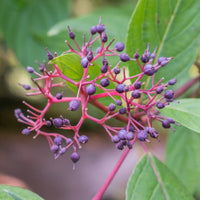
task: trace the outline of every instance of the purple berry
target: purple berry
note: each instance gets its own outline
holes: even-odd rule
[[[92,84],[88,85],[86,88],[86,92],[88,95],[92,95],[96,93],[96,87]]]
[[[134,139],[134,133],[130,131],[129,131],[126,136],[127,141],[128,140],[130,140]]]
[[[116,109],[116,105],[112,103],[108,106],[108,110],[110,111],[114,111]]]
[[[166,90],[164,94],[164,97],[167,99],[172,99],[174,97],[174,93],[173,90]]]
[[[127,55],[129,54],[123,53],[120,55],[120,59],[122,62],[126,62],[130,60],[129,56]]]
[[[20,85],[26,90],[30,90],[31,88],[31,86],[26,84],[18,84]]]
[[[113,137],[112,135],[112,141],[113,143],[117,143],[121,140],[120,139],[118,135],[114,135]]]
[[[68,35],[69,33],[69,39],[70,37],[73,41],[75,38],[75,33],[70,30],[69,29]]]
[[[119,74],[121,70],[119,67],[115,67],[113,70],[113,71],[115,74]]]
[[[81,59],[81,65],[83,68],[87,68],[89,62],[88,61],[87,57],[85,57]]]
[[[123,129],[118,132],[118,136],[121,140],[125,140],[126,139],[127,131]]]
[[[80,106],[80,101],[76,99],[75,99],[71,101],[70,100],[69,106],[69,110],[74,111],[78,110]]]
[[[129,125],[129,129],[128,131],[133,132],[135,131],[134,127],[131,125]],[[127,130],[127,126],[128,126],[127,124],[124,129]]]
[[[62,142],[62,138],[60,136],[56,136],[54,139],[54,143],[59,146],[59,144],[60,146]]]
[[[163,67],[163,66],[167,65],[169,61],[167,60],[163,61],[162,61],[160,65]]]
[[[97,53],[100,53],[102,49],[102,47],[98,47],[96,50]]]
[[[106,73],[108,70],[108,66],[107,65],[103,65],[101,68],[101,72],[104,73]]]
[[[141,141],[145,141],[148,137],[148,133],[145,129],[143,130],[138,131],[137,138]]]
[[[60,149],[59,154],[62,155],[66,152],[66,148],[64,147]]]
[[[157,108],[160,109],[164,108],[165,106],[165,104],[161,102],[158,102],[156,105]]]
[[[125,114],[126,112],[126,108],[120,108],[119,111],[120,114]]]
[[[34,73],[35,71],[32,67],[28,66],[27,67],[26,69],[28,73]]]
[[[103,57],[102,64],[108,66],[108,61],[105,57],[104,59]]]
[[[87,55],[87,59],[88,61],[92,61],[93,57],[93,55],[92,51],[89,51]]]
[[[153,52],[151,55],[151,57],[153,60],[156,56],[156,53]]]
[[[163,93],[161,92],[165,89],[162,87],[158,87],[160,88],[156,88],[156,93],[158,94]]]
[[[57,93],[56,95],[56,99],[60,100],[61,98],[62,100],[63,94],[64,93]]]
[[[58,145],[54,144],[51,146],[51,151],[53,151],[53,153],[57,153],[59,149]]]
[[[73,163],[77,163],[75,162],[79,161],[80,157],[79,153],[75,152],[74,151],[71,155],[71,157],[70,157]]]
[[[90,30],[90,31],[92,35],[96,34],[97,31],[96,26],[92,26]]]
[[[144,74],[149,75],[147,76],[152,76],[156,71],[154,67],[150,64],[146,64],[144,67]]]
[[[165,57],[159,57],[157,61],[157,62],[160,66],[162,62],[167,60],[167,58]]]
[[[147,63],[149,61],[150,57],[150,52],[146,52],[141,56],[141,60],[143,63]]]
[[[79,140],[80,143],[87,143],[88,141],[88,137],[85,135],[81,135],[78,140]]]
[[[18,108],[14,110],[15,117],[18,119],[20,118],[20,116],[22,113],[21,109]]]
[[[123,93],[125,88],[125,85],[123,84],[118,84],[115,89],[118,93]]]
[[[120,149],[118,150],[123,150],[124,148],[124,143],[121,141],[116,144],[116,148]]]
[[[140,81],[138,81],[134,83],[135,90],[136,89],[140,89],[142,85]]]
[[[104,32],[102,35],[102,42],[106,43],[108,39],[107,36],[106,32],[105,34]]]
[[[169,79],[168,85],[172,85],[176,84],[177,80],[175,79],[171,79],[170,81]]]
[[[147,127],[146,129],[148,133],[149,133],[152,138],[157,138],[158,137],[158,133],[155,129],[151,127]]]
[[[104,25],[99,24],[96,26],[96,30],[99,34],[100,33],[104,32],[105,28]]]
[[[170,128],[171,126],[169,121],[168,120],[164,120],[163,122],[162,120],[162,126],[165,128]]]
[[[27,135],[30,133],[30,129],[26,128],[22,130],[22,134]]]
[[[66,141],[67,146],[68,145],[72,143],[73,142],[71,138],[67,138]]]
[[[54,57],[52,53],[47,49],[49,48],[46,48],[47,52],[47,56],[48,60],[52,60]]]
[[[56,119],[53,119],[53,125],[57,128],[62,127],[63,126],[63,122],[62,119],[58,118],[54,118]]]
[[[167,118],[167,119],[169,122],[174,124],[175,122],[175,120],[171,118]]]
[[[133,145],[132,144],[129,140],[127,143],[127,147],[130,149],[132,149]]]
[[[63,125],[70,125],[70,120],[65,118],[61,121],[63,121]]]
[[[117,105],[121,106],[122,105],[122,101],[121,100],[117,100],[115,101]]]
[[[134,55],[134,58],[137,59],[139,58],[139,55],[137,51]]]
[[[47,120],[46,122],[46,126],[50,127],[51,125],[51,121]]]
[[[105,87],[109,86],[110,83],[108,78],[105,78],[101,80],[100,83],[101,86]]]
[[[134,90],[131,94],[133,98],[138,99],[136,98],[140,98],[141,94],[142,93],[138,90]]]
[[[115,46],[116,51],[120,52],[123,51],[125,46],[124,47],[124,43],[120,42],[117,42]]]

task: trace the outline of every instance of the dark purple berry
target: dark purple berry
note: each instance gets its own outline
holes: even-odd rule
[[[71,101],[70,100],[69,106],[69,110],[74,111],[78,110],[80,106],[80,101],[76,99],[75,99]]]
[[[116,51],[120,52],[123,51],[125,46],[124,47],[124,43],[120,42],[117,42],[115,46]]]
[[[151,127],[147,127],[147,129],[146,129],[148,133],[149,133],[152,138],[157,138],[158,137],[158,133],[155,129]]]
[[[156,93],[158,94],[163,93],[161,92],[165,89],[162,87],[158,87],[160,88],[156,88]]]
[[[142,85],[140,81],[138,81],[134,83],[135,90],[136,89],[140,89]]]
[[[107,36],[106,32],[105,34],[104,32],[102,35],[102,42],[106,43],[108,39]]]
[[[164,97],[167,99],[172,99],[174,96],[174,91],[172,90],[166,90],[164,94]]]
[[[145,129],[143,130],[138,131],[137,138],[141,141],[145,141],[148,137],[148,133]]]
[[[129,140],[127,143],[127,147],[130,149],[132,149],[133,145],[132,144]]]
[[[106,73],[108,70],[108,66],[107,65],[103,65],[101,68],[101,72],[104,73]]]
[[[46,48],[47,52],[47,56],[48,60],[52,60],[54,57],[52,53],[47,49],[49,48]]]
[[[93,55],[92,51],[89,51],[87,55],[87,59],[88,61],[92,61],[93,57]]]
[[[148,62],[150,58],[150,54],[146,52],[141,56],[141,60],[143,63],[147,63]]]
[[[121,140],[120,139],[118,135],[113,135],[115,136],[112,136],[111,140],[112,138],[112,142],[117,143]]]
[[[30,133],[30,129],[26,128],[22,130],[22,134],[27,135]]]
[[[161,102],[158,102],[156,105],[157,108],[160,109],[164,108],[165,106],[165,104]]]
[[[74,41],[75,37],[75,33],[70,30],[69,30],[68,34],[69,32],[69,38],[73,39]]]
[[[79,140],[80,143],[87,143],[88,141],[88,137],[85,135],[81,135],[78,140]]]
[[[169,122],[174,124],[175,122],[175,120],[171,118],[167,118],[167,119]]]
[[[108,61],[105,57],[104,59],[103,57],[102,64],[108,66]]]
[[[63,122],[62,119],[58,118],[54,118],[56,119],[53,119],[53,125],[57,128],[62,127],[63,126]]]
[[[130,131],[129,131],[126,136],[127,141],[128,140],[130,140],[134,139],[134,133]]]
[[[139,55],[137,51],[134,55],[134,58],[137,59],[139,58]]]
[[[18,108],[14,110],[15,117],[18,119],[19,117],[20,119],[20,116],[22,113],[21,109]]]
[[[134,90],[131,94],[133,98],[138,99],[136,98],[140,98],[141,94],[141,92],[137,90]]]
[[[125,88],[125,85],[123,84],[118,84],[115,89],[118,93],[123,93]]]
[[[59,149],[58,145],[54,144],[51,146],[51,151],[53,151],[53,153],[57,153]]]
[[[75,162],[79,161],[80,157],[79,153],[75,152],[74,151],[71,155],[71,157],[70,157],[73,163],[77,163]]]
[[[61,98],[62,100],[63,94],[64,93],[57,93],[56,95],[56,99],[60,100]]]
[[[117,149],[122,150],[124,149],[124,143],[121,141],[117,143],[116,146]]]
[[[119,111],[120,114],[125,114],[126,112],[126,108],[120,108]]]
[[[34,73],[35,71],[32,67],[28,66],[27,67],[26,69],[28,73]]]
[[[88,95],[92,95],[96,93],[96,87],[92,84],[88,85],[86,88],[86,92]]]
[[[108,106],[108,110],[110,111],[114,111],[116,109],[116,105],[112,103]]]
[[[115,74],[119,74],[121,70],[119,67],[115,67],[113,70],[113,71]]]
[[[63,125],[70,125],[70,120],[65,118],[63,120]]]
[[[20,85],[26,90],[30,90],[31,88],[31,86],[29,85],[19,83],[19,85]]]
[[[50,127],[51,125],[51,121],[47,120],[46,122],[46,126]]]
[[[39,70],[40,72],[44,72],[45,68],[45,65],[41,64],[39,64]]]
[[[129,129],[128,131],[133,132],[135,131],[134,127],[131,125],[129,125]],[[124,129],[127,130],[127,126],[128,126],[127,124]]]
[[[99,24],[96,26],[96,30],[99,34],[100,33],[104,32],[105,28],[104,25]]]
[[[105,78],[101,80],[100,83],[101,86],[105,87],[109,86],[110,83],[108,78]]]
[[[129,56],[127,55],[129,54],[123,53],[120,55],[120,59],[122,62],[126,62],[130,60]]]
[[[126,139],[127,131],[123,129],[118,132],[118,136],[121,140],[125,140]]]
[[[144,74],[149,75],[147,76],[152,76],[156,71],[154,67],[150,64],[146,64],[144,67]]]
[[[167,60],[167,58],[165,57],[159,57],[157,61],[158,64],[160,65],[162,62]]]
[[[121,100],[117,100],[115,101],[117,105],[121,106],[122,105],[122,101]]]
[[[60,146],[62,142],[62,138],[60,136],[56,136],[54,139],[54,143],[59,146],[59,144]]]
[[[92,26],[90,30],[90,31],[92,35],[96,34],[97,31],[96,26]]]
[[[172,85],[176,84],[177,80],[175,79],[171,79],[170,81],[169,79],[168,85]]]
[[[87,57],[85,57],[81,59],[81,65],[83,68],[87,68],[89,62],[88,61]]]
[[[171,126],[169,121],[168,120],[164,120],[163,122],[162,120],[162,126],[165,128],[170,128]]]

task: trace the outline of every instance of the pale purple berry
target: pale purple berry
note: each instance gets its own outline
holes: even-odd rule
[[[57,153],[59,149],[58,145],[54,144],[51,146],[51,151],[53,151],[53,153]]]
[[[125,140],[126,139],[127,131],[123,129],[118,132],[118,136],[121,140]]]
[[[54,143],[59,146],[59,144],[60,146],[62,142],[62,138],[60,136],[56,136],[54,139]]]
[[[117,42],[115,46],[116,51],[120,52],[123,51],[125,46],[124,47],[124,43],[120,42]]]
[[[54,118],[56,119],[53,119],[53,125],[57,128],[62,127],[63,126],[63,122],[62,119],[58,118]]]
[[[27,70],[28,73],[34,73],[36,71],[32,68],[34,67],[27,66],[26,70]]]
[[[88,95],[92,95],[96,93],[96,89],[95,85],[91,84],[86,87],[86,92]]]
[[[46,122],[46,126],[50,127],[51,125],[51,121],[47,120]]]
[[[122,101],[121,100],[117,100],[115,101],[117,105],[121,106],[122,105]]]
[[[159,57],[157,61],[158,64],[160,65],[162,62],[167,60],[167,58],[165,57]]]
[[[85,135],[81,135],[78,139],[80,143],[87,143],[88,141],[88,137]]]
[[[64,147],[60,149],[59,154],[62,155],[66,152],[66,148]]]
[[[117,143],[121,140],[120,139],[118,135],[113,135],[111,139],[112,139],[112,142]]]
[[[18,119],[20,118],[20,116],[22,113],[21,109],[18,108],[14,110],[15,117]]]
[[[70,120],[65,118],[63,120],[62,118],[63,124],[64,125],[70,125]]]
[[[69,110],[74,111],[78,110],[80,106],[80,101],[76,99],[75,99],[69,102]]]
[[[108,106],[108,110],[110,111],[114,111],[116,109],[116,105],[112,103]]]
[[[130,131],[129,131],[126,136],[127,141],[128,140],[130,140],[134,139],[134,133]]]
[[[90,31],[92,35],[96,34],[97,31],[96,26],[92,26],[90,30]]]
[[[145,129],[143,130],[138,131],[137,138],[141,141],[145,141],[148,137],[148,133]]]
[[[30,129],[26,128],[22,130],[22,134],[27,135],[30,133]]]
[[[85,57],[81,59],[81,65],[83,68],[87,68],[89,62],[88,61],[87,57]]]
[[[177,80],[175,79],[171,79],[170,81],[169,79],[168,85],[172,85],[176,84]]]

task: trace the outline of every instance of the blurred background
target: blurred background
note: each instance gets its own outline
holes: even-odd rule
[[[55,161],[45,138],[40,137],[35,140],[30,136],[23,136],[20,131],[25,127],[15,119],[13,110],[20,107],[25,113],[26,107],[22,104],[22,100],[26,100],[36,107],[41,108],[44,106],[45,100],[39,97],[29,98],[25,97],[25,92],[18,84],[19,82],[25,84],[32,84],[30,80],[30,75],[25,71],[27,64],[38,70],[38,66],[35,61],[42,62],[47,59],[45,47],[48,47],[50,51],[60,53],[67,50],[64,40],[68,39],[67,24],[82,39],[83,32],[88,33],[91,26],[97,24],[100,16],[102,16],[102,22],[106,24],[107,32],[110,40],[115,35],[116,41],[120,41],[125,42],[126,33],[129,21],[137,1],[135,0],[112,0],[108,1],[104,0],[60,0],[56,1],[52,0],[34,0],[30,1],[26,0],[1,0],[0,5],[0,115],[0,184],[7,184],[16,185],[28,188],[45,199],[50,200],[61,200],[65,199],[70,200],[86,200],[91,199],[102,185],[118,160],[121,154],[110,141],[109,137],[101,127],[88,121],[84,125],[80,132],[89,136],[89,142],[80,150],[81,158],[76,166],[76,170],[72,171],[72,163],[70,160],[70,150],[62,157]],[[127,181],[133,169],[143,152],[137,144],[127,158],[125,162],[104,196],[104,200],[109,199],[121,200],[125,198],[125,190]],[[165,136],[161,135],[161,142],[154,146],[152,151],[163,161]],[[48,116],[53,116],[63,112],[63,104],[52,108]],[[70,116],[71,121],[76,121],[80,114],[78,112]],[[93,107],[88,108],[98,115],[102,115],[99,111]]]

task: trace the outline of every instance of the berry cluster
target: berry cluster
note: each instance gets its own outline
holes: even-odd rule
[[[34,138],[41,135],[46,137],[52,151],[56,158],[64,154],[70,146],[74,151],[71,155],[72,162],[76,163],[80,158],[78,151],[82,144],[88,142],[88,137],[84,135],[79,135],[79,131],[85,119],[89,119],[101,125],[108,134],[114,144],[115,143],[117,148],[121,150],[125,147],[131,149],[133,144],[136,140],[149,142],[149,137],[158,138],[158,132],[151,126],[154,119],[160,121],[163,127],[172,129],[171,124],[177,123],[172,119],[159,115],[158,109],[162,109],[171,102],[173,101],[174,94],[173,90],[166,88],[177,83],[174,78],[167,83],[163,83],[163,78],[155,84],[155,75],[160,68],[165,66],[173,58],[159,57],[156,61],[156,48],[151,54],[148,46],[144,53],[140,56],[137,51],[131,59],[127,53],[121,53],[124,49],[124,44],[118,41],[112,49],[111,47],[114,40],[107,44],[108,38],[106,32],[105,25],[101,23],[101,18],[98,24],[91,27],[90,32],[91,35],[87,43],[84,36],[82,48],[79,46],[75,39],[75,34],[68,26],[69,36],[75,43],[77,49],[72,48],[68,41],[65,41],[69,48],[68,53],[74,53],[80,56],[80,64],[83,68],[83,72],[82,79],[77,82],[63,74],[58,65],[54,64],[54,71],[49,71],[46,63],[42,64],[38,63],[40,73],[36,72],[32,67],[28,66],[26,71],[33,73],[38,77],[32,80],[37,87],[32,87],[28,85],[20,84],[25,90],[32,90],[32,92],[26,94],[30,96],[35,95],[42,95],[47,99],[47,103],[43,110],[37,109],[26,102],[22,102],[30,109],[26,111],[30,114],[26,117],[19,108],[15,110],[15,115],[19,122],[25,123],[28,127],[21,131],[23,134],[27,135],[34,131],[36,132]],[[53,103],[69,102],[68,110],[72,112],[81,109],[82,114],[78,123],[72,126],[69,119],[60,116],[55,118],[45,119],[45,115]],[[64,87],[64,82],[54,82],[54,78],[59,78],[76,86],[78,90],[76,96],[72,97],[67,96],[64,92],[58,93],[54,96],[51,89],[55,87]],[[88,80],[88,69],[93,67],[93,62],[99,58],[102,58],[102,65],[99,70],[99,74],[94,80]],[[125,68],[122,63],[133,61],[137,62],[140,69],[140,73],[133,76],[127,76]],[[74,131],[73,139],[55,132],[48,132],[41,130],[43,126],[53,126],[57,129],[70,130]],[[94,117],[89,114],[87,106],[88,102],[105,112],[105,116],[100,119]],[[113,117],[126,123],[126,127],[112,127],[107,123]],[[118,63],[114,66],[109,65],[107,56],[115,56],[119,57]],[[99,102],[100,98],[110,97],[110,103],[107,107]],[[146,87],[145,82],[142,81],[145,76],[152,77],[151,86]],[[50,62],[56,57],[47,48],[47,57]],[[92,48],[93,44],[100,39],[101,46],[94,50]],[[99,89],[97,94],[97,87]]]

